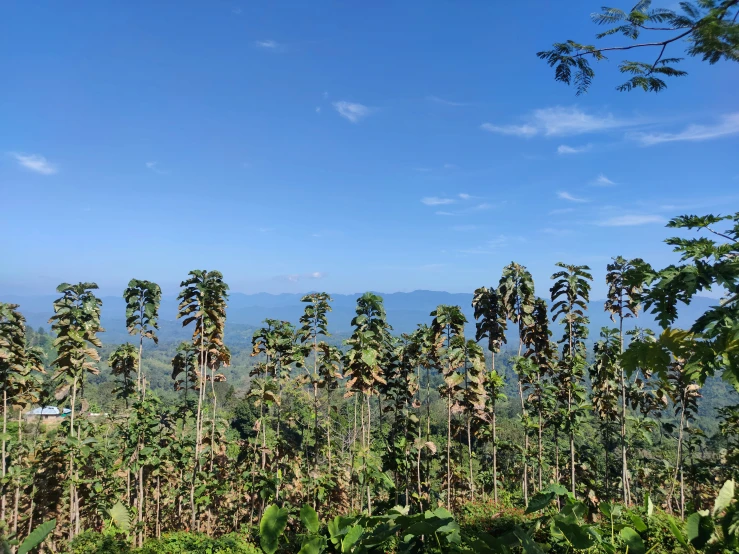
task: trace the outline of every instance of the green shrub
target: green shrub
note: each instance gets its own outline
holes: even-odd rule
[[[216,539],[203,534],[177,532],[163,535],[160,539],[151,539],[146,541],[142,548],[132,551],[136,554],[262,554],[261,550],[237,535],[231,534]]]
[[[125,554],[131,552],[130,546],[124,535],[114,532],[108,532],[102,533],[90,530],[86,530],[73,539],[69,547],[69,554]]]

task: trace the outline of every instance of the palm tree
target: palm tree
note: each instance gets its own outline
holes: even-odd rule
[[[216,370],[223,365],[227,366],[230,362],[230,352],[223,342],[226,316],[226,303],[228,296],[228,286],[223,280],[222,274],[217,271],[194,270],[189,273],[190,277],[181,283],[182,290],[179,296],[178,319],[183,318],[183,328],[194,322],[192,338],[193,344],[199,351],[199,389],[196,426],[196,436],[193,473],[190,491],[191,529],[197,529],[197,514],[195,502],[195,486],[197,474],[201,465],[200,457],[203,438],[203,407],[205,396],[207,367],[211,370],[210,380],[213,399],[213,432],[215,424],[217,398],[215,392]],[[210,449],[212,456],[216,446],[212,443]]]
[[[145,379],[143,375],[142,357],[143,351],[143,339],[148,338],[158,345],[158,338],[155,332],[158,328],[158,311],[161,299],[161,290],[158,284],[145,280],[131,279],[123,294],[126,304],[126,326],[130,335],[139,335],[139,345],[138,362],[136,366],[137,375],[136,390],[142,398],[145,394]]]
[[[91,292],[99,288],[95,283],[81,283],[74,285],[63,283],[56,288],[62,296],[54,302],[54,315],[48,320],[57,336],[54,342],[57,352],[57,358],[51,363],[56,369],[53,380],[62,382],[57,390],[57,398],[62,398],[72,391],[69,431],[70,439],[75,437],[75,415],[78,390],[83,395],[85,374],[97,375],[99,371],[96,364],[100,361],[100,356],[96,348],[101,348],[102,344],[96,333],[105,331],[100,324],[100,313],[102,301]],[[74,449],[71,449],[69,462],[70,494],[69,534],[70,540],[80,532],[79,500],[74,475]]]
[[[643,287],[643,274],[647,268],[647,264],[639,258],[628,261],[621,256],[613,257],[613,263],[607,265],[606,282],[608,286],[608,292],[604,310],[610,313],[611,320],[615,322],[617,317],[619,328],[619,355],[623,354],[624,348],[624,338],[623,323],[626,318],[637,317],[641,307],[640,300]],[[620,432],[622,473],[621,478],[623,500],[627,507],[630,503],[629,481],[626,440],[626,410],[627,398],[625,377],[623,368],[619,366],[618,373],[621,395]]]
[[[498,287],[498,295],[506,318],[515,323],[518,329],[519,342],[517,356],[521,356],[527,328],[534,324],[533,316],[535,296],[533,279],[527,268],[519,264],[512,262],[504,268]],[[524,433],[524,463],[522,485],[523,494],[525,503],[528,504],[528,470],[529,434],[525,428]],[[523,384],[519,378],[518,386],[522,417],[526,420],[527,414],[524,403]]]
[[[447,509],[451,509],[451,485],[452,481],[451,458],[452,426],[452,415],[462,409],[459,404],[460,386],[465,378],[456,371],[465,364],[466,344],[464,338],[464,326],[467,321],[459,306],[439,305],[430,315],[434,318],[430,327],[434,338],[434,356],[440,369],[445,383],[440,387],[440,395],[447,399],[447,497],[446,501]]]
[[[585,340],[588,335],[589,318],[585,314],[589,297],[591,276],[589,266],[577,266],[564,264],[560,262],[555,265],[563,270],[553,274],[552,279],[556,281],[550,290],[552,303],[553,321],[561,320],[566,329],[563,338],[559,341],[563,346],[559,377],[564,388],[567,400],[567,412],[566,427],[569,437],[571,489],[573,497],[576,493],[575,442],[574,440],[581,406],[579,402],[585,395],[580,385],[583,375],[583,368],[585,361]]]
[[[368,292],[357,299],[356,315],[351,322],[354,330],[350,338],[344,342],[349,348],[346,353],[344,365],[347,377],[345,398],[361,392],[366,402],[367,422],[365,427],[364,403],[361,404],[362,413],[361,418],[363,445],[363,467],[368,513],[372,514],[371,488],[368,476],[368,467],[371,442],[371,399],[377,386],[387,384],[384,374],[384,370],[390,344],[390,332],[393,328],[386,322],[386,314],[381,296]]]
[[[131,377],[135,374],[138,376],[139,372],[138,360],[135,347],[130,342],[117,347],[115,351],[111,354],[108,360],[113,375],[118,377],[122,380],[113,391],[119,399],[123,398],[128,409],[129,399],[135,392],[135,386]]]

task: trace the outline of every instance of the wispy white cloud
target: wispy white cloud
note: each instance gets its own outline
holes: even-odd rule
[[[526,241],[522,236],[510,236],[502,234],[479,246],[460,250],[459,251],[460,253],[470,255],[480,255],[493,254],[499,249],[507,246],[512,242],[518,242],[522,243]]]
[[[447,205],[455,203],[455,200],[451,198],[433,197],[425,197],[421,199],[422,203],[429,206]]]
[[[457,225],[452,227],[452,230],[460,232],[464,232],[471,231],[478,229],[480,227],[477,225],[469,224],[465,224],[463,225]]]
[[[613,227],[628,226],[636,226],[648,224],[663,223],[666,221],[662,216],[654,214],[641,215],[637,214],[630,214],[628,215],[616,216],[597,222],[597,225]]]
[[[709,140],[739,134],[739,112],[723,115],[718,122],[712,125],[702,125],[694,124],[677,133],[635,133],[630,136],[639,141],[642,145],[647,146],[668,142],[685,141],[698,141]]]
[[[232,9],[232,13],[236,15],[241,15],[243,12],[244,11],[240,8],[237,7]]]
[[[570,229],[557,228],[553,228],[549,227],[550,228],[544,228],[540,231],[543,233],[554,236],[564,236],[571,235],[574,231]]]
[[[590,202],[588,201],[590,200],[579,197],[577,197],[565,191],[557,191],[557,197],[561,199],[573,202],[582,203]]]
[[[470,209],[477,211],[482,211],[491,209],[495,207],[494,205],[489,203],[484,202],[479,204]]]
[[[588,144],[580,146],[576,146],[574,147],[563,144],[557,148],[557,154],[562,155],[576,154],[583,153],[588,151],[592,148],[592,144]]]
[[[457,214],[453,212],[445,211],[436,211],[435,213],[436,215],[445,216],[455,216],[459,214]]]
[[[464,200],[467,200],[471,198],[471,195],[470,195],[466,193],[461,193],[457,196],[460,196],[458,197]]]
[[[321,108],[322,107],[318,106],[314,108],[316,113],[321,113]]]
[[[554,209],[548,212],[550,216],[551,215],[560,215],[574,212],[576,208],[564,208]]]
[[[164,170],[159,167],[159,163],[156,161],[149,161],[151,162],[146,162],[146,167],[152,171],[158,174],[163,175],[169,174],[169,170]]]
[[[291,282],[297,282],[307,280],[313,280],[325,278],[326,274],[322,272],[309,272],[311,273],[295,274],[277,276],[277,279],[290,281]]]
[[[367,116],[372,112],[372,108],[359,103],[355,103],[344,101],[333,102],[333,106],[340,115],[351,122],[356,123]]]
[[[455,169],[458,167],[454,164],[448,163],[445,163],[443,166],[444,169]]]
[[[444,99],[437,96],[431,95],[426,97],[427,100],[434,103],[455,107],[460,107],[469,106],[470,104],[462,102],[453,101]]]
[[[645,120],[627,119],[617,118],[612,113],[593,114],[575,107],[554,106],[556,107],[538,109],[525,116],[522,124],[511,124],[485,123],[480,127],[484,130],[501,134],[525,137],[531,137],[536,135],[551,136],[571,136],[636,126],[645,123]],[[557,151],[562,154],[569,153],[577,153],[581,150],[563,145]]]
[[[539,131],[536,127],[527,124],[521,125],[496,125],[489,123],[484,123],[479,127],[483,130],[494,133],[524,137],[531,137],[536,135]]]
[[[259,40],[254,43],[257,48],[269,50],[275,50],[279,49],[281,45],[277,42],[273,40],[270,39],[266,40]]]
[[[617,184],[602,173],[591,182],[592,185],[604,187],[613,186]]]
[[[48,161],[44,156],[36,154],[27,154],[12,152],[8,154],[15,159],[19,165],[27,169],[43,175],[51,175],[57,173],[57,167]]]

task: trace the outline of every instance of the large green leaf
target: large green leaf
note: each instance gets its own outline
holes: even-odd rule
[[[644,543],[640,535],[633,529],[629,527],[623,527],[620,532],[621,537],[628,547],[629,554],[644,554],[646,550]]]
[[[18,546],[17,554],[27,554],[44,541],[47,536],[53,531],[56,525],[56,519],[52,519],[36,527],[22,543]]]
[[[348,531],[346,535],[343,539],[341,543],[341,553],[347,553],[351,552],[355,544],[360,538],[364,530],[363,526],[357,525],[353,525]]]
[[[300,517],[301,521],[304,525],[308,531],[314,534],[318,533],[320,525],[319,519],[317,513],[310,505],[304,504],[300,511]]]
[[[324,551],[327,545],[327,541],[325,537],[321,536],[316,536],[308,539],[303,543],[301,548],[297,554],[319,554]]]
[[[686,549],[688,549],[688,544],[686,539],[683,533],[678,527],[676,522],[674,518],[668,516],[668,525],[673,535],[680,544]]]
[[[730,505],[735,493],[735,484],[733,480],[728,480],[722,487],[717,497],[712,511],[712,515],[714,517],[725,509]]]
[[[117,502],[108,512],[113,524],[123,531],[130,531],[130,516],[128,510],[121,502]]]
[[[587,549],[592,547],[595,543],[592,536],[588,532],[586,526],[582,526],[576,523],[558,520],[556,522],[557,527],[561,530],[566,539],[577,549]]]
[[[700,550],[708,542],[713,532],[713,522],[709,516],[707,510],[703,510],[692,514],[686,519],[686,528],[688,541]]]
[[[270,505],[265,511],[260,522],[260,545],[266,554],[274,554],[278,548],[279,539],[283,532],[287,523],[288,513],[287,509],[281,508],[275,505]]]
[[[543,509],[547,507],[556,496],[555,492],[542,492],[537,494],[532,498],[527,507],[525,513],[530,513],[538,511]]]

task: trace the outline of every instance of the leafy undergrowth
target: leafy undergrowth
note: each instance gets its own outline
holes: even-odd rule
[[[141,548],[132,548],[123,534],[105,533],[86,531],[74,539],[70,547],[69,554],[262,554],[262,550],[247,541],[243,538],[234,534],[227,535],[219,538],[213,538],[203,534],[180,532],[165,534],[159,539],[148,539]]]

